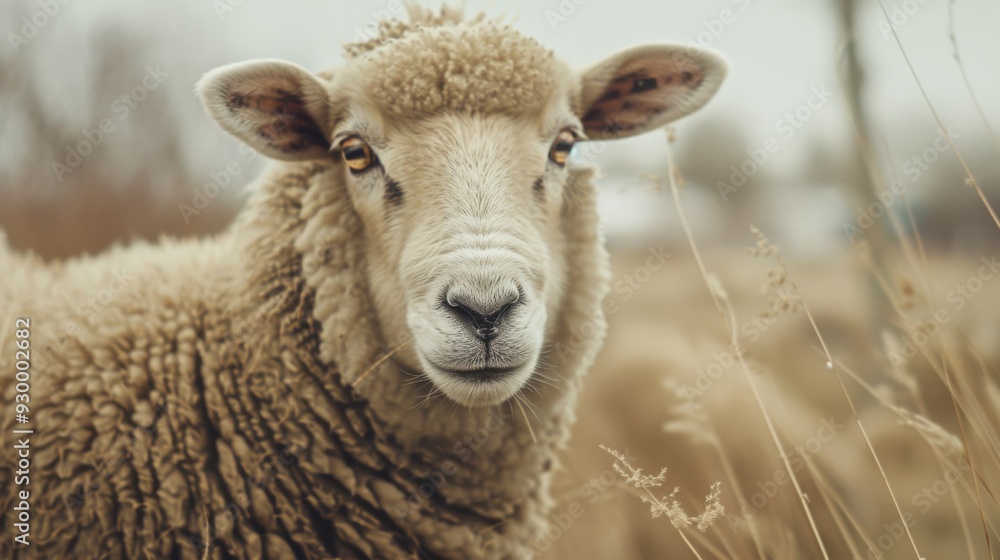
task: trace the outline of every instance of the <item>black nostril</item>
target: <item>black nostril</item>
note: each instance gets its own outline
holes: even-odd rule
[[[498,333],[497,324],[507,311],[519,301],[519,294],[513,293],[502,300],[489,303],[480,303],[466,297],[449,293],[445,299],[448,306],[454,310],[459,311],[458,315],[472,327],[476,335],[485,340],[493,339]]]
[[[454,300],[448,304],[454,308],[462,311],[471,321],[475,327],[478,335],[483,336],[495,334],[496,328],[496,324],[504,314],[511,307],[511,303],[505,304],[491,313],[484,313],[478,308],[466,302],[459,300]]]

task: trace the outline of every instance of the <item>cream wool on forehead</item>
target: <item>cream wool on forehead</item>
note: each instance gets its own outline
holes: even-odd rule
[[[421,115],[443,111],[518,114],[540,109],[552,96],[565,72],[552,53],[535,40],[524,36],[509,27],[501,27],[492,21],[472,24],[456,24],[412,29],[357,57],[358,71],[364,82],[362,90],[381,110],[394,115]]]

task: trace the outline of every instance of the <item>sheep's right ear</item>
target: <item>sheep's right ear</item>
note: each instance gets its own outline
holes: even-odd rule
[[[207,73],[198,84],[197,91],[208,114],[228,132],[266,156],[283,160],[305,160],[330,158],[330,139],[328,130],[330,99],[328,91],[317,77],[293,63],[271,60],[257,60],[223,66]]]
[[[663,126],[702,107],[714,96],[726,76],[727,64],[721,56],[711,51],[687,45],[671,44],[650,44],[622,51],[600,62],[582,74],[579,116],[590,139],[605,139],[632,136]]]

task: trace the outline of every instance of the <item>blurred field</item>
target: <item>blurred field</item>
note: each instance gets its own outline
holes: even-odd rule
[[[695,514],[712,483],[720,480],[726,515],[694,542],[705,558],[755,558],[755,539],[765,543],[758,557],[780,559],[822,558],[771,439],[738,364],[732,359],[723,323],[687,246],[666,246],[672,255],[661,269],[642,274],[649,249],[612,245],[616,311],[609,316],[609,338],[584,386],[572,443],[556,482],[553,524],[559,529],[535,544],[540,558],[689,558],[678,533],[665,518],[651,519],[648,508],[611,468],[615,459],[597,446],[603,444],[623,451],[649,474],[668,467],[665,495],[676,485],[682,507]],[[918,294],[922,270],[911,270],[902,259],[891,264],[893,288],[906,295],[906,315],[882,318],[873,313],[867,281],[870,273],[856,254],[846,253],[789,261],[789,271],[834,357],[875,387],[880,397],[926,416],[961,438],[951,394],[931,364],[949,352],[969,384],[959,398],[979,395],[984,416],[978,417],[987,452],[976,455],[982,479],[982,512],[995,541],[1000,509],[993,493],[1000,483],[996,436],[1000,428],[1000,275],[986,283],[960,311],[943,295],[975,274],[982,262],[971,258],[938,254],[929,258],[930,279],[938,291],[934,297]],[[811,463],[797,470],[831,558],[856,558],[843,533],[845,525],[861,558],[914,558],[898,515],[833,373],[826,368],[819,342],[802,311],[766,315],[774,300],[764,289],[775,266],[772,258],[749,255],[735,248],[709,250],[704,256],[707,269],[717,276],[733,304],[747,356],[785,446]],[[848,387],[912,529],[925,558],[988,558],[971,476],[943,486],[946,475],[933,447],[855,381],[847,380]],[[920,350],[927,353],[906,363],[906,381],[895,376],[877,328],[908,333],[915,318],[932,316],[939,309],[948,309],[952,317]],[[55,231],[56,254],[77,252],[101,239]],[[864,538],[885,555],[865,556]],[[698,393],[690,401],[677,391],[686,386]],[[756,240],[748,231],[747,247]],[[982,452],[979,442],[969,448]]]
[[[561,504],[555,511],[564,514],[575,501],[584,511],[553,543],[551,558],[644,558],[689,557],[667,518],[654,519],[611,468],[613,458],[597,447],[601,444],[627,451],[647,473],[668,467],[665,495],[677,485],[684,508],[696,513],[712,482],[722,481],[722,501],[728,513],[705,534],[715,547],[728,540],[744,554],[723,557],[755,557],[747,524],[739,521],[741,502],[731,475],[739,482],[768,549],[765,558],[821,558],[792,485],[778,473],[785,472],[737,363],[729,367],[691,405],[669,386],[698,386],[698,379],[728,346],[721,320],[687,247],[678,247],[668,266],[655,273],[610,319],[609,339],[585,386],[577,428],[558,494]],[[768,330],[747,329],[746,350],[782,438],[790,450],[800,445],[837,498],[825,496],[807,467],[798,471],[832,558],[853,558],[834,517],[825,512],[832,502],[843,506],[886,558],[915,558],[891,500],[841,390],[819,351],[819,343],[802,311],[780,315]],[[906,369],[922,400],[919,405],[893,375],[885,350],[870,334],[864,268],[848,254],[833,258],[790,263],[789,268],[832,353],[894,403],[922,412],[955,434],[960,434],[950,393],[925,359],[914,359]],[[925,558],[987,558],[982,526],[974,498],[962,484],[947,485],[948,495],[937,496],[945,476],[929,444],[858,385],[846,382],[905,514],[912,515],[912,531]],[[982,382],[995,393],[983,396],[986,415],[982,428],[996,440],[1000,394],[996,393],[1000,360],[1000,277],[983,288],[925,348],[933,360],[962,330],[976,346],[981,364],[968,352],[962,352],[970,378],[988,377]],[[743,323],[766,308],[769,299],[760,292],[772,264],[766,259],[726,250],[706,254],[706,268],[718,274]],[[966,280],[982,263],[974,260],[939,256],[930,260],[933,282],[944,289]],[[641,252],[615,252],[616,279],[625,278],[643,264]],[[991,489],[999,482],[994,449],[980,468]],[[966,538],[951,493],[954,489],[972,533],[975,550],[966,552]],[[992,497],[982,498],[994,541],[1000,510]],[[823,440],[831,424],[842,426],[827,442]],[[761,508],[753,494],[768,497]],[[899,282],[914,278],[899,271]],[[931,488],[932,503],[921,493]],[[933,306],[951,309],[942,299]]]
[[[928,2],[886,1],[887,20],[877,3],[844,0],[810,3],[787,1],[638,2],[507,2],[520,17],[514,24],[580,67],[635,42],[690,41],[704,36],[732,61],[730,79],[710,105],[678,126],[675,152],[686,181],[682,196],[706,264],[728,297],[763,411],[729,342],[724,315],[716,307],[685,239],[669,194],[650,187],[650,175],[666,176],[663,137],[658,134],[595,146],[585,158],[602,168],[601,201],[617,281],[607,343],[585,384],[573,440],[556,483],[553,530],[533,547],[541,558],[695,558],[668,517],[652,518],[640,491],[625,484],[601,444],[620,450],[648,475],[668,467],[664,487],[650,489],[658,499],[679,486],[676,500],[691,515],[699,514],[712,484],[719,481],[726,514],[705,531],[682,530],[703,558],[822,559],[821,540],[829,558],[918,558],[906,530],[926,559],[1000,558],[1000,274],[976,276],[1000,251],[1000,234],[957,156],[956,147],[994,208],[1000,206],[997,128],[1000,55],[994,27],[1000,3],[981,0]],[[339,46],[389,8],[377,2],[358,10],[316,0],[295,7],[250,2],[220,14],[214,4],[187,0],[149,5],[104,0],[69,3],[25,45],[0,51],[0,226],[10,245],[55,261],[141,238],[210,235],[225,228],[242,206],[241,188],[255,177],[265,158],[248,158],[208,120],[191,91],[200,74],[217,65],[253,58],[285,58],[316,71],[337,64]],[[52,171],[106,117],[117,126],[67,175]],[[121,119],[113,104],[160,64],[170,75]],[[787,279],[773,258],[744,253],[758,241],[747,227],[759,224],[789,262]],[[204,184],[224,180],[223,193],[189,221],[178,211]],[[40,9],[35,0],[14,0],[0,7],[12,33]],[[732,194],[724,189],[770,138],[782,143]],[[808,307],[835,363],[832,370],[803,308],[786,309],[797,294]],[[659,270],[643,270],[648,249],[662,247],[673,254]],[[880,208],[877,194],[900,180],[906,196]],[[839,381],[839,374],[885,472],[883,479]],[[769,414],[794,471],[788,474],[764,419]],[[870,219],[858,245],[849,244],[844,227]],[[817,87],[830,91],[829,104],[807,105]],[[912,74],[891,32],[896,31],[914,66]],[[240,163],[240,174],[219,178],[231,160]],[[804,108],[808,116],[789,130],[789,117]],[[563,22],[549,17],[565,6],[574,8]],[[719,28],[724,9],[735,13],[734,21]],[[952,132],[954,144],[941,142],[941,126]],[[890,358],[908,348],[916,355],[904,360]],[[900,220],[905,232],[894,231],[887,216]],[[815,531],[805,515],[803,500],[815,519]],[[470,0],[470,13],[490,7]]]

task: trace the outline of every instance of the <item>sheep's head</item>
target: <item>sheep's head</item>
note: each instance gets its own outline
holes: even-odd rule
[[[626,137],[657,128],[703,106],[717,90],[725,74],[725,64],[713,53],[678,45],[650,45],[626,50],[582,72],[575,72],[534,41],[487,22],[418,27],[352,53],[345,65],[330,74],[315,75],[287,62],[255,61],[219,68],[204,79],[199,90],[210,114],[230,132],[265,155],[282,160],[327,160],[339,170],[354,208],[364,225],[368,281],[383,334],[387,340],[412,340],[397,357],[407,367],[422,371],[446,396],[468,407],[495,404],[514,396],[534,375],[545,343],[552,337],[567,288],[566,197],[574,196],[573,145],[581,141]]]

